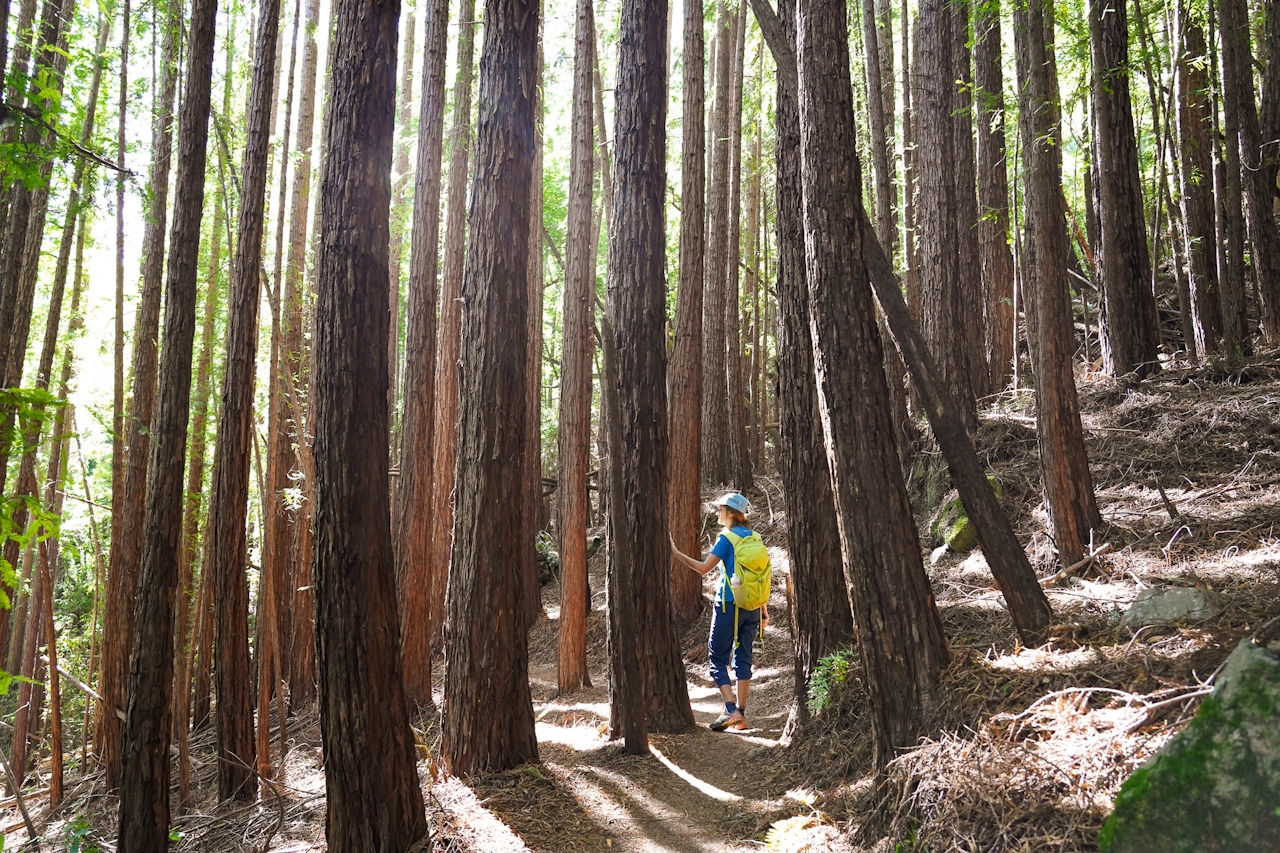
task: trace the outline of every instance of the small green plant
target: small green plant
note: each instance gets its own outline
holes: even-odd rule
[[[852,649],[845,649],[833,653],[822,658],[814,668],[810,676],[808,688],[808,705],[811,713],[818,713],[829,707],[845,682],[854,661],[854,653]]]
[[[88,820],[83,816],[78,816],[69,826],[66,831],[67,853],[99,853],[100,849],[97,844],[87,838],[91,830]],[[0,851],[4,850],[0,844]]]

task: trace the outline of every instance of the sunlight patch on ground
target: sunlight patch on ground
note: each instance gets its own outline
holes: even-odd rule
[[[623,774],[598,767],[587,767],[582,769],[597,776],[603,784],[594,784],[580,777],[581,783],[595,790],[597,796],[615,806],[616,819],[627,825],[626,834],[645,839],[648,843],[642,843],[631,848],[644,851],[672,849],[697,853],[717,853],[724,849],[721,843],[700,837],[690,830],[693,824],[688,813],[668,806]],[[653,821],[662,827],[662,833],[677,836],[680,841],[679,847],[669,847],[663,842],[652,838],[652,833],[646,832],[643,825]],[[606,786],[615,788],[617,792],[610,792]],[[619,795],[626,799],[619,803]],[[609,827],[616,832],[618,827]]]
[[[1019,653],[1000,656],[986,661],[992,669],[1010,672],[1046,671],[1045,672],[1074,670],[1091,663],[1097,662],[1101,659],[1096,650],[1089,648],[1082,648],[1063,652],[1051,649],[1023,649]]]
[[[650,752],[665,766],[677,776],[702,793],[723,802],[739,802],[743,800],[742,796],[720,789],[684,770],[677,765],[660,752],[656,746],[650,743]]]
[[[539,721],[536,725],[536,732],[539,743],[557,743],[581,752],[585,752],[597,749],[606,744],[607,740],[600,732],[598,726],[589,724],[557,725]]]
[[[472,790],[457,778],[447,778],[434,785],[432,790],[449,815],[455,834],[472,844],[472,849],[483,850],[487,853],[526,853],[529,848],[511,829],[484,806]]]

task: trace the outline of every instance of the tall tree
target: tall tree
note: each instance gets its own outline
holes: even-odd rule
[[[1013,325],[1014,264],[1008,242],[1009,226],[1009,191],[1006,166],[1001,27],[999,0],[986,0],[975,5],[974,32],[974,103],[977,123],[978,229],[982,290],[985,304],[984,328],[987,366],[986,388],[992,392],[1003,390],[1011,379],[1014,354]]]
[[[471,204],[468,248],[462,296],[470,308],[463,317],[456,509],[453,553],[449,570],[447,657],[442,753],[453,774],[506,769],[538,758],[528,675],[528,652],[520,557],[523,504],[512,492],[511,477],[521,470],[525,436],[528,286],[527,267],[530,234],[529,203],[534,162],[534,107],[539,17],[537,0],[489,0],[485,12],[485,36],[480,78],[476,168]]]
[[[1096,194],[1098,199],[1099,237],[1097,252],[1102,296],[1100,327],[1105,369],[1114,376],[1135,372],[1144,377],[1158,369],[1157,352],[1159,334],[1154,293],[1150,285],[1150,266],[1142,206],[1142,195],[1129,86],[1129,37],[1125,0],[1090,0],[1088,8],[1092,70]]]
[[[717,12],[717,46],[715,52],[715,88],[710,133],[710,164],[707,248],[703,296],[702,347],[703,365],[701,443],[701,475],[707,482],[722,484],[731,482],[725,351],[725,282],[729,253],[728,236],[730,216],[737,216],[729,207],[729,189],[732,58],[736,53],[734,23],[736,19],[728,0],[719,0]]]
[[[402,652],[407,700],[417,707],[431,707],[432,701],[429,557],[430,553],[433,421],[436,381],[436,307],[438,291],[440,204],[446,57],[448,45],[448,0],[429,0],[425,13],[425,52],[418,124],[418,144],[406,318],[405,399],[402,421],[402,446],[395,516],[396,570],[400,600]]]
[[[949,171],[955,187],[958,288],[961,295],[961,324],[964,331],[964,349],[967,357],[971,389],[975,397],[987,394],[984,319],[984,300],[980,290],[981,272],[978,232],[979,212],[976,191],[977,186],[974,130],[972,51],[969,2],[948,3],[956,78],[951,88],[951,114],[950,119],[955,164]],[[969,403],[961,398],[962,411],[967,419]]]
[[[1277,230],[1274,212],[1275,182],[1267,183],[1269,171],[1264,164],[1264,153],[1255,98],[1248,4],[1242,0],[1220,0],[1220,19],[1223,105],[1225,122],[1237,132],[1246,226],[1251,250],[1250,257],[1257,289],[1258,309],[1263,336],[1270,345],[1280,342],[1280,234]]]
[[[388,456],[389,215],[398,13],[398,0],[339,0],[333,8],[335,27],[328,64],[331,93],[324,128],[326,150],[321,174],[319,251],[316,278],[314,389],[316,492],[314,576],[320,709],[327,797],[326,839],[336,853],[403,853],[415,845],[429,849],[423,803],[415,768],[413,740],[402,682],[390,522]]]
[[[428,626],[432,648],[437,647],[443,640],[446,603],[445,598],[452,542],[458,430],[460,332],[465,243],[467,225],[466,198],[471,135],[471,97],[474,67],[475,0],[461,0],[458,17],[461,24],[457,54],[457,65],[453,97],[447,211],[436,367],[436,393],[432,465],[431,540],[429,579],[430,600]]]
[[[173,103],[177,91],[178,57],[183,12],[178,0],[165,1],[159,93],[154,110],[151,169],[149,174],[150,202],[143,242],[143,282],[133,337],[133,392],[122,438],[126,447],[119,536],[112,536],[104,617],[103,657],[100,687],[106,708],[123,707],[134,631],[133,619],[144,537],[145,509],[157,388],[158,336],[165,257],[165,235],[172,141]],[[121,723],[113,713],[97,715],[96,747],[104,762],[108,787],[119,784]]]
[[[612,224],[608,261],[608,310],[615,337],[622,454],[611,462],[622,485],[624,504],[610,506],[611,514],[626,516],[626,524],[613,529],[627,538],[610,542],[611,549],[626,549],[629,574],[621,588],[630,594],[641,631],[640,683],[633,694],[611,696],[612,703],[633,702],[644,710],[650,731],[679,731],[693,723],[671,601],[666,502],[648,497],[667,494],[668,430],[667,418],[663,201],[665,192],[665,129],[667,84],[665,0],[626,0],[622,9],[618,71],[615,92],[615,163]],[[722,304],[707,312],[724,317]],[[723,368],[713,377],[723,389]],[[704,393],[709,385],[704,372]],[[722,340],[714,343],[724,352]]]
[[[857,212],[862,185],[855,151],[846,8],[813,0],[799,0],[797,16],[797,41],[801,166],[806,248],[806,265],[819,402],[828,451],[845,571],[874,714],[876,764],[883,768],[896,748],[909,745],[927,731],[937,707],[937,678],[949,655],[923,565],[892,438],[889,402]],[[877,493],[874,510],[866,495]]]
[[[203,210],[216,0],[195,0],[189,25],[184,99],[179,120],[177,181],[166,278],[164,337],[160,367],[160,384],[146,500],[146,517],[129,674],[127,715],[122,748],[122,770],[118,850],[167,850],[169,835],[169,745],[172,732],[174,619],[182,520],[183,469],[189,411],[200,227]]]
[[[254,800],[257,789],[249,650],[246,516],[248,504],[249,464],[253,449],[253,399],[258,333],[258,307],[261,300],[259,251],[262,244],[271,112],[280,14],[278,0],[264,0],[260,8],[255,63],[247,120],[236,249],[231,272],[231,290],[221,411],[214,457],[215,470],[208,533],[211,543],[210,564],[215,622],[216,725],[218,737],[218,786],[220,799]],[[263,667],[258,679],[270,678],[270,668]],[[267,588],[263,597],[275,597],[275,590]]]
[[[592,233],[592,191],[594,180],[592,137],[593,74],[595,49],[593,0],[578,0],[576,13],[570,166],[563,317],[559,426],[559,547],[562,582],[557,667],[558,689],[565,693],[590,683],[586,659],[587,571],[587,518],[588,512],[587,469],[590,463],[592,371],[591,329],[595,296]]]
[[[703,294],[706,259],[706,195],[704,15],[703,0],[685,0],[682,69],[683,100],[679,277],[675,319],[675,339],[668,376],[671,396],[668,520],[672,539],[681,550],[690,554],[698,550],[701,515],[701,434],[702,430]],[[703,609],[702,579],[677,560],[672,560],[672,596],[677,621],[687,625],[697,619]]]
[[[396,141],[393,173],[396,177],[393,193],[389,255],[390,285],[390,316],[388,348],[390,369],[388,390],[392,427],[392,465],[396,465],[400,448],[398,440],[399,430],[396,412],[400,389],[399,384],[400,374],[401,276],[408,202],[407,196],[410,180],[409,157],[412,123],[408,117],[412,96],[416,21],[414,4],[410,1],[407,14],[401,27],[399,101],[397,108],[399,123],[399,135]],[[395,499],[393,495],[393,516]]]
[[[1020,96],[1020,131],[1026,189],[1027,234],[1023,264],[1027,283],[1029,328],[1036,382],[1037,426],[1043,479],[1060,562],[1066,567],[1085,557],[1091,531],[1101,525],[1085,450],[1072,364],[1076,346],[1067,281],[1068,238],[1061,200],[1061,135],[1057,73],[1053,55],[1053,0],[1029,0],[1027,9],[1016,12],[1015,27]]]
[[[751,420],[747,402],[749,391],[743,369],[741,338],[742,323],[740,294],[741,246],[741,218],[743,98],[745,73],[746,4],[740,0],[735,14],[732,87],[730,104],[728,238],[723,299],[725,367],[723,382],[726,388],[729,470],[731,480],[739,491],[750,489],[752,474],[747,435],[747,427]]]
[[[1179,171],[1181,211],[1183,217],[1192,319],[1197,351],[1206,357],[1218,350],[1222,342],[1223,327],[1218,280],[1213,248],[1215,244],[1210,136],[1211,118],[1208,101],[1208,77],[1205,71],[1205,45],[1203,29],[1188,18],[1181,2],[1177,6],[1177,32],[1181,39],[1176,70],[1178,103],[1177,122],[1182,167]]]
[[[787,541],[793,590],[795,704],[801,720],[808,716],[808,680],[820,659],[851,642],[854,636],[853,616],[844,577],[834,500],[821,425],[814,369],[804,242],[799,117],[794,65],[796,24],[795,0],[780,0],[779,17],[790,62],[780,62],[776,108],[776,182],[778,243],[777,292],[779,313],[777,355],[779,428],[779,468],[787,500]],[[764,0],[752,0],[759,18]]]
[[[1224,347],[1230,359],[1251,353],[1251,336],[1247,324],[1244,252],[1245,242],[1245,228],[1243,211],[1239,121],[1232,103],[1221,84],[1222,77],[1218,46],[1222,32],[1213,19],[1216,3],[1209,2],[1209,31],[1216,31],[1218,36],[1210,44],[1211,77],[1217,84],[1220,97],[1213,98],[1214,126],[1212,136],[1214,140],[1215,231],[1223,324]]]

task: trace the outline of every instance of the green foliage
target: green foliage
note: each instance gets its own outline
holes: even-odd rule
[[[818,713],[831,706],[846,681],[855,660],[855,652],[851,649],[844,649],[823,657],[814,668],[809,680],[808,691],[808,706],[811,713]]]
[[[99,853],[100,847],[87,837],[91,830],[88,820],[83,816],[79,816],[70,823],[66,830],[65,838],[67,846],[67,853]]]

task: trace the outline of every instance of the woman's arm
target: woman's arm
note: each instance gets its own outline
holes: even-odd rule
[[[709,553],[705,559],[698,560],[680,551],[675,544],[673,537],[669,535],[672,553],[678,560],[691,569],[703,576],[721,563],[721,558],[713,553]]]

